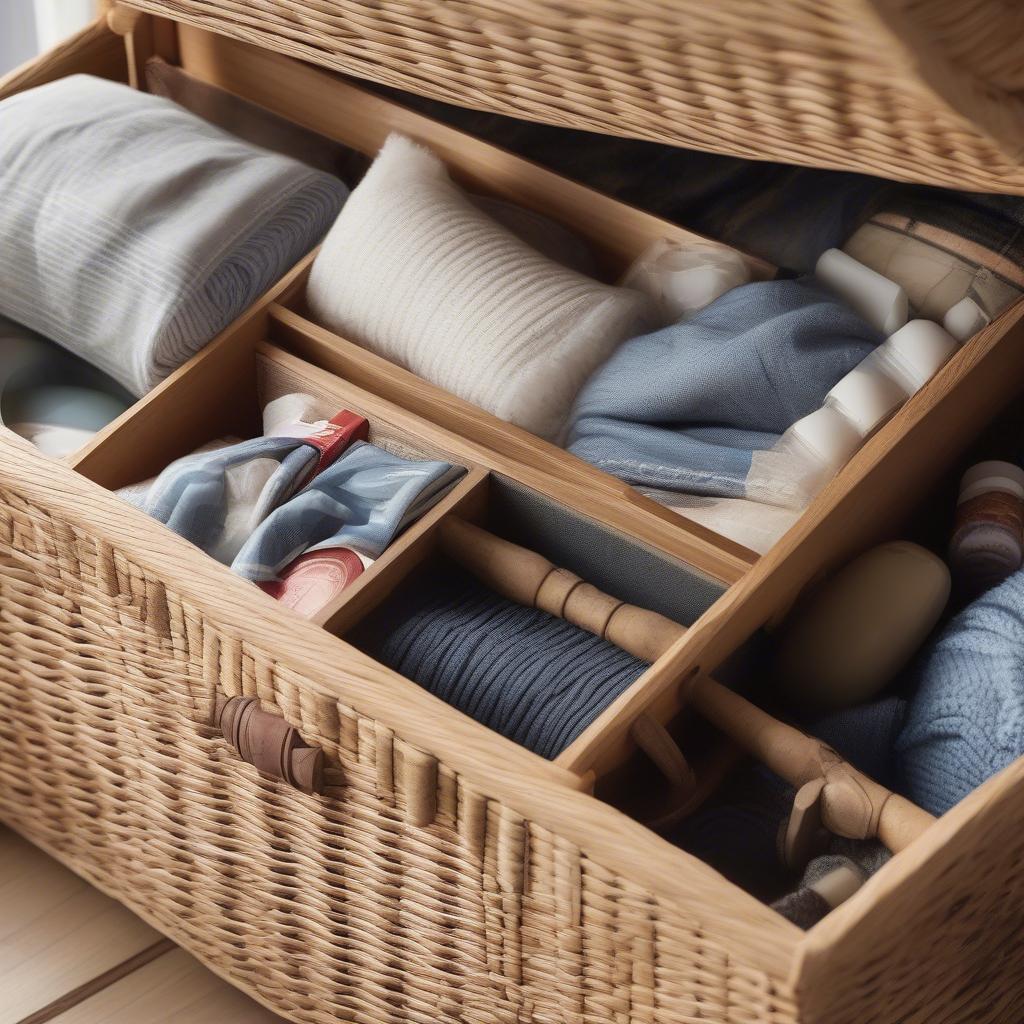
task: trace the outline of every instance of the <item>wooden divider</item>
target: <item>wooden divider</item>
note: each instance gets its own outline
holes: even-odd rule
[[[466,466],[466,473],[435,506],[400,535],[377,560],[337,597],[322,608],[311,620],[337,635],[342,635],[376,606],[434,550],[437,528],[449,513],[476,519],[481,514],[486,503],[488,470],[472,463],[463,453],[445,446],[443,439],[396,430],[384,417],[366,407],[355,390],[336,377],[268,344],[257,347],[257,385],[261,404],[291,392],[300,391],[311,395],[324,403],[324,412],[345,408],[367,417],[371,425],[369,440],[386,448],[394,441],[400,455],[411,451],[425,458],[437,458]]]
[[[269,305],[305,279],[315,254],[310,253],[203,349],[101,431],[89,443],[67,460],[77,471],[110,490],[149,477],[176,458],[217,436],[232,434],[250,436],[260,420],[256,399],[254,349],[267,334]]]
[[[360,87],[340,75],[182,23],[177,31],[181,66],[192,75],[259,104],[292,121],[374,156],[390,133],[397,131],[429,146],[444,161],[458,181],[475,191],[503,198],[528,207],[570,227],[591,244],[610,275],[617,276],[644,248],[662,237],[681,242],[709,239],[607,196],[516,155]],[[764,261],[741,253],[756,278],[772,277],[776,269]]]
[[[308,361],[404,409],[409,409],[471,445],[479,461],[605,523],[692,565],[695,569],[729,585],[742,578],[757,560],[756,553],[668,510],[627,485],[564,451],[487,413],[316,324],[276,301],[269,305],[269,336],[274,342]]]

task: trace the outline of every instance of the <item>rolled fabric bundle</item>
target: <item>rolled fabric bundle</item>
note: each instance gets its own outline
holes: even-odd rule
[[[369,443],[356,442],[329,467],[316,476],[305,488],[266,517],[239,550],[230,567],[237,574],[258,583],[276,580],[299,556],[328,549],[347,548],[360,555],[376,559],[399,532],[430,509],[466,470],[442,461],[409,461]]]
[[[53,342],[5,317],[0,316],[0,422],[32,443],[45,454],[58,457],[75,452],[100,429],[123,413],[133,402],[132,396],[111,378]]]
[[[915,688],[906,724],[897,741],[898,790],[933,814],[943,814],[985,781],[1024,753],[1024,569],[973,602],[951,621],[908,673],[907,684]]]
[[[203,347],[319,241],[340,210],[348,190],[338,179],[245,143],[217,129],[168,100],[87,75],[74,75],[19,93],[0,102],[0,274],[0,311],[57,341],[122,383],[136,396],[145,393]]]
[[[828,391],[884,339],[824,287],[811,279],[754,282],[731,290],[685,322],[628,341],[591,377],[578,398],[569,434],[569,449],[581,458],[640,488],[733,498],[749,497],[746,486],[755,452],[771,449],[790,425],[820,407]],[[769,480],[756,499],[784,506],[793,504],[783,480],[774,494]]]
[[[1019,197],[1002,197],[989,200],[933,190],[905,190],[893,196],[846,240],[843,251],[903,287],[917,315],[940,323],[956,307],[968,299],[972,306],[962,306],[949,325],[961,340],[1003,312],[1024,293],[1024,243],[1021,232],[1021,205]]]
[[[720,244],[698,239],[685,243],[659,239],[638,256],[622,278],[622,284],[650,295],[659,308],[662,324],[666,325],[679,322],[708,305],[728,290],[750,282],[751,274],[748,264],[738,252]]]
[[[307,297],[312,315],[323,325],[499,417],[549,439],[558,439],[579,386],[626,339],[653,321],[650,300],[636,292],[602,284],[547,259],[485,214],[453,183],[439,158],[402,136],[392,134],[329,233],[310,273]]]
[[[295,419],[314,403],[310,396],[288,395],[268,404],[264,412],[266,435],[227,446],[207,447],[184,457],[167,466],[146,493],[144,511],[224,564],[231,564],[247,539],[268,515],[303,486],[326,458],[332,459],[355,439],[367,437],[367,420],[344,411],[328,424],[323,421],[310,423]],[[326,435],[332,443],[324,445],[322,440]]]
[[[749,499],[685,494],[662,490],[643,489],[644,494],[680,515],[738,543],[759,554],[764,554],[787,532],[800,516],[801,510],[771,505]]]
[[[831,248],[822,253],[815,267],[816,276],[836,292],[872,326],[888,335],[895,332],[906,324],[909,314],[907,295],[900,285],[858,261],[842,250]]]
[[[593,252],[584,240],[563,225],[529,208],[490,196],[469,194],[468,198],[482,211],[540,254],[581,274],[593,277],[597,274],[598,268]]]
[[[607,641],[537,609],[522,606],[498,596],[461,569],[447,566],[412,585],[407,585],[362,622],[349,639],[364,651],[491,729],[546,758],[555,758],[621,693],[646,670],[647,665]]]
[[[870,353],[829,391],[822,406],[790,426],[770,451],[754,452],[746,483],[747,496],[770,503],[782,499],[793,508],[804,507],[827,484],[859,448],[871,436],[944,365],[957,349],[957,340],[936,323],[917,318],[904,325]]]
[[[773,909],[801,928],[809,929],[856,893],[874,872],[884,865],[891,857],[889,851],[879,842],[855,843],[838,839],[833,845],[834,850],[815,858],[807,865],[797,889],[772,903]]]

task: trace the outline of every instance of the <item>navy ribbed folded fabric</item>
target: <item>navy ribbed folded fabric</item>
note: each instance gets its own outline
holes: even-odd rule
[[[420,585],[406,587],[371,616],[350,639],[366,652],[483,724],[546,758],[554,758],[647,668],[646,664],[604,640],[544,612],[510,602],[485,588],[472,576],[454,567],[432,574]]]

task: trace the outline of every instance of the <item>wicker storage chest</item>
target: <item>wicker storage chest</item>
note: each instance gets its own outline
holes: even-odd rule
[[[266,1005],[296,1022],[719,1022],[723,1024],[1016,1024],[1024,1001],[1024,958],[1020,946],[1024,884],[1024,762],[1015,763],[950,812],[807,934],[592,793],[633,757],[642,730],[677,718],[694,675],[713,671],[787,608],[811,580],[881,536],[913,508],[996,411],[1024,390],[1024,310],[1015,307],[975,337],[858,454],[764,558],[673,516],[573,457],[446,394],[310,322],[302,298],[309,256],[209,346],[63,466],[45,460],[9,432],[0,430],[0,818],[127,905]],[[370,154],[395,128],[430,144],[464,182],[554,216],[586,235],[613,271],[658,237],[688,234],[362,89],[340,72],[503,113],[747,155],[861,169],[912,180],[1024,193],[1015,66],[984,19],[1015,19],[1000,3],[976,3],[972,32],[955,32],[955,4],[614,2],[498,3],[141,0],[109,10],[78,37],[0,82],[0,96],[81,70],[136,84],[152,55]],[[686,595],[686,634],[555,761],[545,761],[456,712],[345,641],[346,631],[436,547],[439,524],[455,514],[550,545],[544,522],[557,517]],[[221,433],[249,433],[260,402],[297,388],[370,417],[377,434],[466,465],[466,478],[318,620],[306,623],[111,493]],[[322,791],[310,794],[245,762],[215,725],[219,704],[251,697],[323,753]]]

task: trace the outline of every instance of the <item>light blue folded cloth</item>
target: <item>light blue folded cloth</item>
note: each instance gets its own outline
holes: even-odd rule
[[[689,320],[628,341],[588,380],[577,401],[568,438],[571,452],[633,485],[683,493],[735,498],[744,496],[753,452],[771,448],[783,432],[797,420],[820,407],[828,391],[884,338],[813,278],[753,283],[731,290]]]
[[[1020,571],[972,603],[952,620],[911,669],[909,682],[916,686],[906,724],[897,742],[897,767],[900,792],[933,814],[943,814],[981,784],[1024,753],[1024,571]]]
[[[370,558],[377,558],[400,531],[439,500],[452,482],[464,473],[464,469],[441,461],[416,461],[404,459],[367,442],[356,442],[326,469],[317,475],[305,488],[266,517],[241,548],[231,566],[234,572],[257,583],[279,579],[280,573],[298,557],[312,551],[343,547]]]
[[[145,393],[205,345],[322,239],[338,213],[349,191],[337,178],[230,136],[168,100],[88,75],[74,75],[19,93],[0,103],[0,312],[62,344],[115,378],[136,395]]]
[[[316,467],[320,454],[318,449],[299,438],[271,436],[256,438],[187,455],[166,467],[148,491],[143,508],[150,515],[224,564],[230,564],[248,537],[265,518],[304,484]]]

